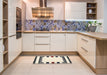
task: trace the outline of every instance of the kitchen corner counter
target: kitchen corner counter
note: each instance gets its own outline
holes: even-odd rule
[[[98,40],[107,40],[107,33],[95,32],[78,32],[78,33],[89,37],[94,38]]]
[[[97,39],[98,40],[107,40],[107,33],[95,32],[82,32],[70,31],[23,31],[23,33],[75,33],[87,36],[93,38]]]

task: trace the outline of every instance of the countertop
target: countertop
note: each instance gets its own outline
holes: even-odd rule
[[[87,36],[93,38],[97,39],[98,40],[107,40],[107,33],[95,32],[82,32],[70,31],[23,31],[23,33],[75,33]]]

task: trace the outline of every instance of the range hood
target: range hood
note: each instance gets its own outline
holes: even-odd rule
[[[52,19],[54,15],[53,12],[53,8],[51,7],[47,7],[47,0],[39,0],[39,7],[33,8],[32,9],[32,14],[33,18],[42,19]]]

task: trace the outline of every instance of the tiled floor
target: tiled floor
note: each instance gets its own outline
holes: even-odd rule
[[[32,64],[35,57],[36,56],[20,56],[3,74],[4,75],[95,75],[91,69],[77,56],[69,56],[72,62],[72,64],[42,64],[36,65],[38,64]]]

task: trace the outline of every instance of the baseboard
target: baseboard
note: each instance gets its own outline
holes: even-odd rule
[[[94,73],[96,73],[96,69],[83,57],[82,56],[79,52],[78,54],[83,61],[87,64]]]
[[[21,54],[23,52],[19,53],[19,54],[11,63],[6,66],[0,74],[1,75],[2,75],[5,70],[10,66],[12,65],[10,64],[13,64]]]
[[[78,52],[76,51],[67,51],[69,52],[61,51],[38,51],[40,52],[36,51],[23,51],[21,55],[78,55]]]
[[[102,75],[103,73],[103,75],[107,75],[107,68],[102,69],[101,67],[101,69],[99,68],[97,69],[96,70],[96,74]]]

